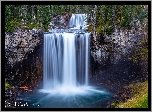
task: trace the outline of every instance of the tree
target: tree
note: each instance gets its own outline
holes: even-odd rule
[[[11,32],[18,26],[22,27],[26,25],[26,27],[32,28],[36,27],[37,28],[41,28],[45,31],[48,31],[48,25],[54,15],[60,14],[71,13],[84,13],[88,15],[88,24],[90,25],[88,29],[91,32],[95,35],[95,32],[103,34],[110,34],[116,29],[118,29],[122,27],[130,28],[135,25],[132,23],[131,25],[131,22],[138,18],[141,22],[148,14],[148,10],[145,11],[143,5],[6,5],[5,8],[5,29],[7,32]]]

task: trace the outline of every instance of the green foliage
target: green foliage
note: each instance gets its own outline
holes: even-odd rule
[[[51,20],[50,15],[50,6],[48,5],[44,6],[40,5],[6,5],[5,8],[5,31],[8,32],[12,32],[18,27],[31,28],[29,29],[36,28],[41,28],[45,31],[48,31],[48,25]]]
[[[104,27],[100,25],[100,26],[97,27],[96,30],[97,33],[104,33]]]
[[[48,31],[48,25],[54,15],[68,13],[84,13],[88,14],[88,24],[93,26],[89,27],[92,28],[96,27],[95,28],[96,32],[98,33],[105,34],[105,33],[110,34],[114,31],[115,28],[119,28],[124,27],[129,28],[133,25],[130,25],[131,21],[134,19],[144,20],[145,17],[148,17],[148,10],[144,10],[143,7],[143,5],[97,5],[96,4],[97,8],[95,12],[95,15],[93,14],[95,6],[96,5],[6,5],[5,8],[5,28],[6,32],[11,32],[19,25],[23,24],[30,25],[30,28],[37,26],[37,25],[45,31]],[[89,31],[94,32],[93,30],[89,29]],[[36,25],[31,25],[31,23],[34,24]],[[93,24],[92,23],[95,22],[94,26]]]
[[[128,102],[123,102],[119,101],[111,103],[111,106],[115,108],[148,108],[148,81],[144,81],[146,82],[141,82],[143,83],[139,82],[134,84],[130,84],[128,87],[132,88],[133,92],[132,90],[131,95],[132,97],[131,98],[126,101]]]
[[[16,19],[12,20],[11,20],[5,23],[5,30],[8,32],[12,32],[16,29],[14,28],[18,28],[16,27],[20,25],[19,24]]]
[[[140,10],[140,12],[138,16],[138,17],[141,22],[146,18],[148,18],[148,10],[142,10],[144,9]]]
[[[36,28],[39,29],[40,28],[39,24],[28,24],[26,25],[20,25],[21,28],[25,28],[30,29]]]

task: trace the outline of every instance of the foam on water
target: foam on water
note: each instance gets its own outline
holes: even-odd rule
[[[74,95],[82,95],[92,93],[107,93],[104,91],[95,89],[93,86],[81,86],[77,87],[73,86],[64,86],[54,89],[40,89],[39,92],[45,93],[49,93],[53,95],[57,95],[55,94],[60,95],[69,95],[67,96]]]

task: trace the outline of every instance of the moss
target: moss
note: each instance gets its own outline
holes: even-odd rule
[[[119,108],[148,108],[148,93],[144,93],[146,94],[139,95],[134,97],[130,99],[126,102],[119,105]]]
[[[138,105],[138,104],[134,107],[137,108],[148,108],[148,94],[147,94],[143,95],[143,97],[141,99],[139,104],[141,105]]]
[[[9,83],[5,80],[5,90],[12,88],[11,87]]]
[[[111,103],[111,106],[114,108],[148,108],[148,81],[146,81],[142,83],[140,82],[139,82],[135,84],[131,84],[127,87],[131,87],[133,90],[131,94],[132,97],[131,98],[126,101],[128,102],[119,102],[121,101]]]
[[[119,105],[123,103],[120,101],[115,101],[117,102],[112,102],[111,104],[111,108],[119,108]]]

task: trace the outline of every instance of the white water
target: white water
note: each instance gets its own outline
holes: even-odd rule
[[[80,29],[80,27],[81,25],[83,30],[84,29],[87,27],[87,23],[86,20],[87,22],[86,18],[87,20],[87,15],[85,14],[72,14],[69,24],[69,27],[74,27],[70,29]]]
[[[64,45],[63,47],[64,51],[63,56],[63,86],[65,87],[74,86],[75,88],[76,84],[76,55],[75,40],[75,35],[72,33],[64,33],[63,36],[63,41]]]
[[[79,89],[83,87],[88,87],[89,64],[89,59],[90,37],[90,33],[77,34],[76,32],[71,33],[65,32],[61,33],[57,33],[53,32],[55,33],[48,33],[44,34],[44,48],[43,75],[43,92],[53,91],[64,92],[71,92],[75,93],[86,90],[84,89]],[[81,26],[84,26],[84,14],[77,14],[75,15],[73,14],[70,20],[69,25],[73,25],[75,21],[75,29]]]
[[[21,97],[30,105],[26,108],[102,108],[102,104],[105,108],[105,102],[111,100],[111,95],[105,90],[99,90],[102,88],[97,88],[90,86],[88,81],[89,69],[89,59],[90,37],[90,33],[86,33],[84,32],[80,34],[77,34],[78,29],[72,29],[72,33],[68,33],[68,31],[64,30],[64,31],[61,29],[63,33],[61,33],[60,28],[58,31],[54,30],[53,32],[44,34],[44,42],[43,71],[43,85],[43,89],[40,89],[39,92],[25,93]],[[23,108],[21,107],[16,107],[19,108]]]

